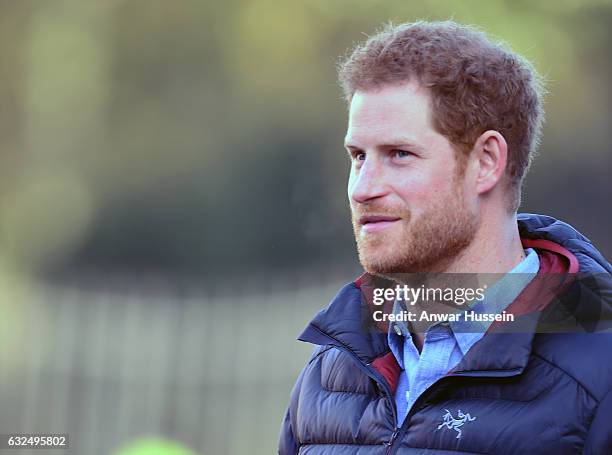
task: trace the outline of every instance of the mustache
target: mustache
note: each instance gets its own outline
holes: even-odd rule
[[[365,205],[353,208],[351,207],[352,220],[357,221],[362,218],[367,217],[393,217],[405,219],[410,219],[411,211],[404,207],[395,207],[378,204],[374,205]]]

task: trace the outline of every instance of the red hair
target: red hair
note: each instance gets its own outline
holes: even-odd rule
[[[358,45],[340,63],[338,69],[339,81],[348,102],[356,91],[372,90],[385,85],[407,82],[414,78],[429,91],[431,98],[433,127],[460,150],[457,157],[461,166],[478,137],[487,130],[495,130],[503,135],[508,145],[507,178],[512,189],[509,203],[512,210],[516,211],[520,203],[521,185],[539,143],[544,115],[542,99],[544,89],[540,76],[528,61],[501,44],[490,41],[485,34],[472,27],[447,21],[443,22],[419,22],[396,25],[390,24],[363,43]]]

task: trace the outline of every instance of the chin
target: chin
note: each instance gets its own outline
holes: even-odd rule
[[[400,263],[399,258],[394,258],[392,254],[385,254],[382,252],[360,252],[359,256],[360,262],[365,271],[371,274],[380,275],[392,273],[396,273],[401,266]]]

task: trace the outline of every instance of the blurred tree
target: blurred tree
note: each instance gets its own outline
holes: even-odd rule
[[[165,273],[211,276],[329,265],[354,270],[356,262],[345,194],[348,165],[341,147],[347,114],[335,82],[335,59],[386,20],[446,19],[475,24],[531,59],[548,80],[547,121],[540,157],[528,179],[523,210],[548,213],[566,220],[585,232],[609,257],[612,243],[606,231],[612,220],[608,199],[612,108],[610,92],[612,1],[510,2],[504,0],[472,2],[438,0],[425,3],[311,0],[291,5],[271,0],[235,0],[228,2],[117,0],[102,3],[67,0],[51,4],[36,2],[4,2],[0,7],[0,51],[3,82],[0,86],[0,130],[2,186],[0,211],[3,221],[0,238],[6,262],[49,275],[71,275],[85,270],[121,272],[151,270]]]

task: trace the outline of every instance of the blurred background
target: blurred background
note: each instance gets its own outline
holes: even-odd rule
[[[532,60],[548,81],[547,118],[541,152],[528,177],[522,211],[545,213],[565,220],[587,235],[608,259],[612,255],[610,192],[612,125],[612,0],[448,1],[307,0],[296,2],[265,0],[195,1],[131,0],[1,1],[0,15],[0,433],[70,433],[70,454],[275,454],[277,437],[290,389],[312,348],[294,340],[316,311],[327,304],[339,287],[359,274],[345,193],[348,161],[342,147],[347,113],[334,77],[337,58],[388,20],[449,19],[475,24]]]

